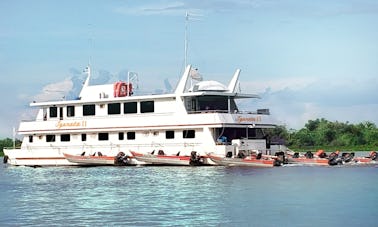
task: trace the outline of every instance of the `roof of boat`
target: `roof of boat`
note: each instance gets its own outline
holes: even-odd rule
[[[257,94],[251,94],[241,93],[237,91],[238,79],[240,73],[240,69],[236,70],[234,75],[228,86],[226,86],[216,81],[195,81],[194,86],[191,76],[192,69],[190,65],[188,65],[174,92],[169,94],[160,94],[138,95],[127,95],[122,97],[118,97],[114,94],[115,84],[93,85],[89,85],[90,71],[89,71],[88,76],[84,84],[79,98],[75,100],[62,100],[56,101],[34,102],[29,105],[34,106],[41,106],[64,105],[83,103],[107,103],[124,101],[143,100],[159,100],[179,97],[200,96],[219,96],[234,97],[235,99],[248,98],[260,98]],[[190,87],[187,86],[190,84]]]

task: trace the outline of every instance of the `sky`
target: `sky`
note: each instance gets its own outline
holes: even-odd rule
[[[137,72],[139,76],[138,89],[147,92],[165,91],[168,82],[174,88],[184,69],[185,12],[190,12],[187,24],[188,49],[187,62],[197,69],[206,80],[216,80],[227,85],[236,69],[241,69],[240,79],[242,92],[260,95],[262,99],[240,103],[245,109],[269,108],[272,116],[289,129],[301,129],[310,119],[323,118],[332,121],[355,123],[369,121],[378,124],[378,2],[374,0],[322,0],[314,1],[292,0],[199,0],[184,1],[150,0],[139,1],[115,0],[104,1],[92,0],[68,1],[16,0],[2,0],[0,4],[0,98],[2,106],[0,110],[0,138],[12,137],[12,127],[18,127],[20,121],[33,119],[35,112],[28,107],[31,102],[75,97],[84,78],[83,70],[90,63],[93,73],[91,84],[96,84],[125,79],[128,71]]]

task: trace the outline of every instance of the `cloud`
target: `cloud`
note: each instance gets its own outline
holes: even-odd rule
[[[65,99],[68,100],[72,100],[77,99],[79,95],[86,77],[86,75],[81,71],[71,67],[70,72],[71,76],[67,78],[62,81],[52,83],[44,86],[40,92],[37,95],[31,96],[32,100],[30,100],[30,96],[23,94],[19,95],[19,99],[23,99],[29,101],[41,102],[48,101],[53,101]],[[106,70],[99,70],[97,74],[92,72],[91,78],[89,84],[94,85],[108,84],[113,83],[117,81],[123,81],[127,80],[128,70],[121,70],[119,73],[113,74]]]
[[[40,102],[65,99],[65,95],[71,90],[73,86],[73,82],[70,78],[66,78],[65,80],[60,82],[49,84],[43,87],[42,91],[38,94],[34,96],[33,97],[33,101]]]
[[[267,80],[263,79],[265,80],[248,81],[241,84],[241,88],[243,92],[254,93],[263,93],[267,91],[271,92],[275,92],[280,91],[287,89],[294,90],[300,90],[305,88],[309,86],[315,82],[316,80],[315,78],[297,77],[286,77],[284,78],[275,79]]]
[[[146,1],[143,3],[136,6],[132,5],[132,1],[127,3],[114,9],[114,12],[121,14],[134,15],[152,15],[156,14],[173,15],[184,15],[186,11],[203,14],[211,12],[230,12],[252,10],[257,9],[262,10],[266,13],[283,13],[290,16],[311,17],[324,17],[357,14],[374,14],[378,13],[378,4],[374,2],[366,0],[362,1],[353,0],[351,1],[334,1],[325,3],[325,1],[316,1],[312,2],[304,1],[295,1],[287,0],[283,1],[273,0],[209,0],[205,1],[201,0],[181,1],[175,1],[161,0],[159,1]]]
[[[230,11],[251,9],[256,8],[265,3],[271,1],[253,0],[239,0],[235,1],[221,0],[210,0],[204,1],[200,0],[186,1],[175,1],[175,2],[164,0],[162,1],[153,1],[153,3],[147,3],[143,5],[133,6],[129,4],[118,7],[113,10],[117,13],[123,14],[140,15],[138,14],[147,15],[155,14],[176,15],[184,15],[186,11],[194,13],[217,12],[226,12]]]
[[[378,79],[374,78],[361,78],[345,80],[319,79],[306,79],[294,78],[282,80],[266,81],[265,88],[262,82],[248,82],[250,89],[254,89],[263,99],[241,102],[243,109],[251,110],[261,108],[269,108],[272,115],[281,124],[286,125],[290,128],[301,128],[309,119],[324,118],[334,121],[346,121],[358,123],[364,121],[371,121],[378,124],[378,116],[376,112],[378,109],[378,96],[376,89],[378,86]]]

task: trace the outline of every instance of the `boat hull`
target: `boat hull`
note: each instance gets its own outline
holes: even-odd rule
[[[191,157],[191,156],[168,155],[162,155],[144,154],[136,152],[131,151],[131,153],[135,159],[143,164],[156,165],[164,165],[183,166],[200,165],[204,165],[204,162],[202,162],[198,161],[197,163],[193,163]]]
[[[248,157],[246,158],[230,158],[214,156],[213,155],[209,155],[209,158],[215,163],[219,165],[228,166],[241,166],[260,167],[274,167],[275,160],[273,159],[256,159]]]
[[[53,153],[41,152],[24,151],[20,149],[4,149],[4,162],[11,165],[20,166],[72,166],[76,166],[78,163],[73,163],[67,160],[64,155],[58,152]]]
[[[297,158],[288,158],[288,164],[293,164],[310,165],[327,166],[329,165],[329,160],[325,158],[312,158],[301,157]]]
[[[84,156],[78,155],[74,155],[66,154],[65,152],[64,156],[69,162],[78,164],[79,165],[91,166],[106,165],[115,165],[115,157],[113,156],[98,156],[82,155]]]

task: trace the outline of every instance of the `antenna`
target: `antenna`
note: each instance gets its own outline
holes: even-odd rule
[[[88,66],[90,66],[91,65],[93,48],[93,37],[92,24],[88,24],[88,26],[89,32],[88,30],[89,36],[89,40],[88,38],[89,46],[89,53]]]
[[[187,11],[186,10],[185,17],[185,37],[184,58],[184,69],[185,69],[188,63],[187,64],[188,47],[188,22],[189,20],[193,20],[197,21],[201,20],[202,15],[190,13]]]
[[[135,82],[136,84],[136,89],[138,89],[139,80],[138,77],[138,73],[136,72],[128,71],[127,78],[127,85],[128,83],[127,90],[127,96],[129,96],[130,90],[130,82]]]
[[[184,69],[187,65],[187,51],[188,47],[187,32],[188,22],[189,18],[189,14],[190,13],[186,12],[185,19],[185,47],[184,51],[185,49],[184,62]]]

